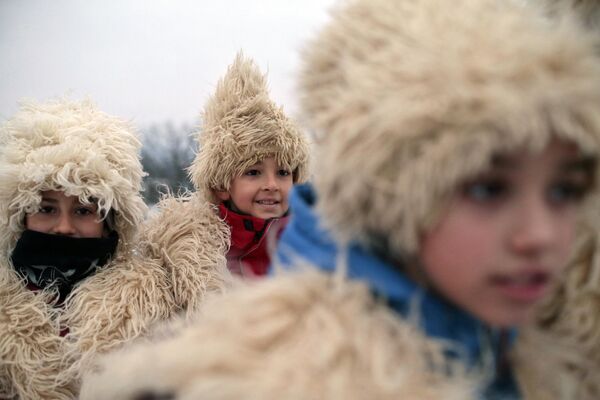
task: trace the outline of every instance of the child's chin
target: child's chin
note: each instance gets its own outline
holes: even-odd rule
[[[529,306],[517,311],[507,311],[491,313],[485,313],[477,316],[482,320],[491,326],[497,328],[512,328],[519,327],[530,324],[533,320],[534,313],[533,311],[533,307]]]
[[[284,214],[280,212],[256,212],[258,213],[254,213],[253,216],[263,219],[279,218]]]
[[[256,209],[250,214],[252,215],[259,218],[264,219],[275,218],[279,218],[285,215],[285,211],[282,210],[281,207],[261,207],[263,208]]]

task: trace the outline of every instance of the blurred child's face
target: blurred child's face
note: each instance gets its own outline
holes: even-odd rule
[[[43,191],[41,204],[38,212],[26,216],[25,224],[27,229],[44,233],[70,236],[78,238],[97,238],[102,237],[104,230],[104,226],[103,222],[98,220],[97,209],[97,205],[92,203],[85,205],[80,203],[78,197],[74,196],[67,196],[61,191]]]
[[[489,170],[461,187],[452,200],[448,209],[433,229],[424,235],[420,248],[420,258],[429,281],[441,294],[470,313],[495,326],[505,327],[518,325],[530,319],[533,306],[544,296],[555,279],[566,265],[574,242],[577,213],[583,194],[591,187],[591,165],[581,158],[575,146],[555,140],[539,154],[517,152],[495,158]]]
[[[229,192],[217,192],[218,197],[223,201],[230,200],[235,210],[256,217],[264,219],[280,217],[284,215],[288,209],[288,194],[293,184],[292,172],[278,165],[273,157],[269,157],[258,163],[250,167],[240,176],[233,179]]]

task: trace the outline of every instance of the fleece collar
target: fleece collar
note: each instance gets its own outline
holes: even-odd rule
[[[227,223],[231,228],[231,246],[238,248],[245,248],[254,244],[260,241],[264,235],[270,223],[274,219],[263,219],[247,215],[240,214],[228,208],[224,203],[219,203],[219,214]]]

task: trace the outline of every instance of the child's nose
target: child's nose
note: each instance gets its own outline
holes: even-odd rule
[[[71,216],[67,214],[61,214],[58,218],[55,225],[53,226],[52,233],[54,234],[71,236],[76,234],[76,230]]]
[[[263,183],[263,189],[273,191],[278,189],[278,186],[276,176],[273,174],[265,174],[265,179]]]
[[[551,208],[541,200],[528,201],[528,206],[522,208],[521,213],[518,213],[514,221],[514,229],[511,236],[511,243],[514,249],[520,253],[537,253],[553,246],[557,233],[557,228],[555,216]]]

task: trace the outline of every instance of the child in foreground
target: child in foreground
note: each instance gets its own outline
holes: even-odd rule
[[[280,255],[290,271],[233,292],[206,305],[196,322],[170,339],[107,359],[104,370],[86,382],[83,399],[108,397],[126,400],[144,394],[180,399],[203,398],[448,399],[593,398],[564,365],[552,357],[563,345],[550,346],[533,360],[513,346],[521,328],[530,324],[536,307],[559,280],[579,242],[585,241],[595,221],[583,221],[582,216],[593,215],[600,144],[600,69],[590,37],[568,22],[551,26],[532,10],[507,0],[420,0],[414,1],[356,0],[344,3],[305,53],[304,68],[300,83],[303,111],[318,135],[314,186],[299,186],[290,199],[294,215],[280,241]],[[327,273],[303,270],[303,263],[313,264]],[[542,366],[533,382],[530,369]]]

